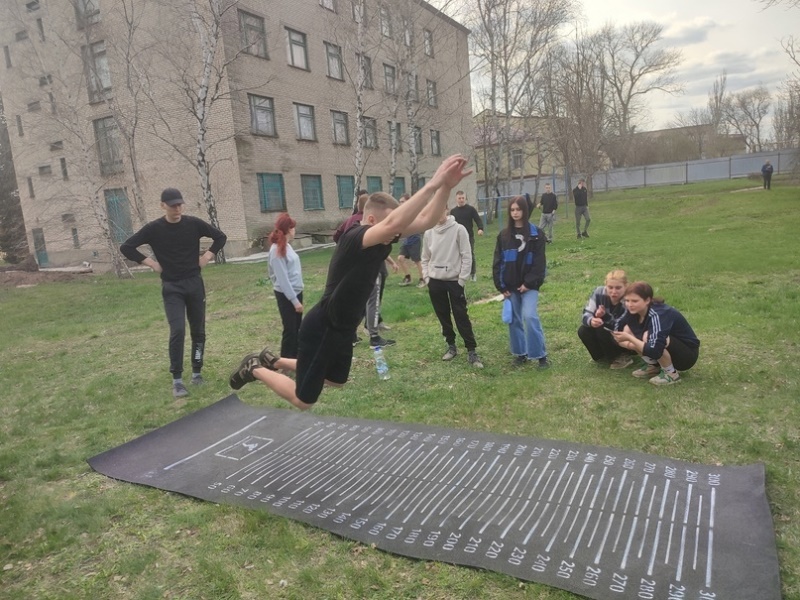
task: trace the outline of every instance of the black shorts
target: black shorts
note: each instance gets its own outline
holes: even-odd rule
[[[416,263],[421,261],[421,240],[420,240],[409,245],[402,245],[400,250],[399,255],[407,258]]]
[[[330,328],[326,322],[323,306],[316,305],[304,316],[298,335],[298,349],[296,375],[296,397],[307,404],[315,403],[321,393],[326,380],[342,385],[348,380],[353,354],[353,331],[341,331]]]
[[[684,371],[690,369],[697,362],[699,355],[699,347],[691,347],[675,337],[670,336],[669,341],[669,345],[667,349],[672,359],[673,366],[679,371]]]

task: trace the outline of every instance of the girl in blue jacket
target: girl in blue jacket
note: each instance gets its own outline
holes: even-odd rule
[[[652,286],[645,282],[635,282],[627,287],[624,298],[626,310],[617,322],[614,338],[620,346],[634,351],[643,357],[643,365],[632,373],[634,377],[648,378],[653,385],[669,385],[677,382],[681,379],[678,371],[685,371],[692,367],[698,359],[700,342],[685,317],[676,309],[664,303],[662,298],[654,298]]]
[[[512,320],[509,324],[510,348],[516,365],[524,364],[535,359],[541,369],[549,367],[544,335],[538,313],[538,294],[545,277],[546,263],[545,251],[546,239],[537,227],[529,222],[528,204],[523,196],[515,196],[509,203],[508,226],[498,234],[493,262],[493,275],[495,287],[506,298],[510,299],[513,313]]]

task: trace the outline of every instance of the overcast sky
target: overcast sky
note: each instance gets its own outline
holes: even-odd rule
[[[726,68],[728,75],[728,90],[734,92],[763,84],[773,93],[792,70],[793,65],[782,49],[780,41],[792,34],[800,40],[800,8],[790,9],[779,7],[764,9],[762,4],[753,0],[672,0],[668,2],[648,2],[640,0],[584,0],[584,11],[587,29],[594,30],[609,22],[619,25],[632,21],[651,20],[664,25],[666,43],[681,50],[684,58],[679,71],[679,79],[684,83],[685,93],[679,96],[653,95],[649,100],[652,119],[642,129],[659,129],[667,126],[677,112],[705,106],[708,92],[717,76]]]

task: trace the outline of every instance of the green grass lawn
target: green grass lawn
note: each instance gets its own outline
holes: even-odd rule
[[[552,369],[513,368],[498,303],[471,304],[470,311],[485,370],[469,370],[465,351],[449,364],[439,360],[445,347],[425,289],[398,286],[400,275],[389,277],[383,314],[399,344],[386,350],[392,379],[378,382],[368,346],[357,346],[349,385],[325,392],[314,410],[317,414],[419,423],[611,446],[701,463],[735,465],[763,462],[777,539],[784,599],[800,599],[800,301],[798,188],[780,183],[767,194],[756,181],[740,180],[598,194],[591,202],[591,239],[576,241],[573,222],[561,212],[553,244],[548,247],[548,277],[539,301]],[[280,321],[271,287],[264,284],[266,263],[213,266],[205,271],[208,302],[206,385],[179,402],[172,399],[166,347],[167,331],[156,275],[139,273],[131,282],[96,275],[77,282],[0,289],[0,593],[2,599],[164,599],[362,598],[567,599],[576,595],[491,572],[399,557],[269,514],[206,502],[109,479],[90,470],[86,459],[228,396],[227,375],[243,354],[280,341]],[[575,334],[586,297],[611,268],[624,268],[632,279],[647,279],[661,296],[684,313],[702,341],[700,361],[677,385],[661,389],[623,373],[594,366]],[[491,261],[498,222],[477,243],[478,281],[466,287],[471,302],[493,296]],[[320,296],[331,250],[302,254],[307,307]],[[238,395],[248,404],[294,410],[260,386],[248,385]]]

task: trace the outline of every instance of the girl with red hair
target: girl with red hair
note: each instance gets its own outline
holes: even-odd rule
[[[280,356],[290,358],[296,358],[298,345],[298,333],[302,319],[303,309],[302,299],[304,286],[302,278],[301,264],[299,257],[290,244],[294,240],[296,223],[287,213],[281,213],[276,220],[275,226],[269,237],[270,245],[268,264],[269,277],[272,282],[283,326]]]

